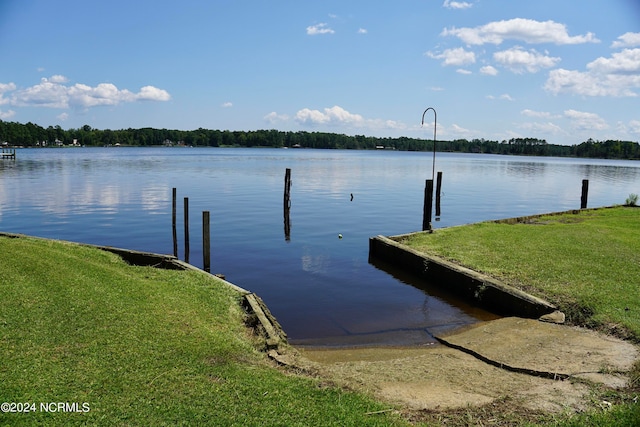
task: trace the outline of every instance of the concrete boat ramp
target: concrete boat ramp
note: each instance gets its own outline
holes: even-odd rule
[[[510,317],[482,323],[462,332],[446,337],[438,337],[439,341],[448,346],[465,352],[485,362],[510,371],[560,380],[572,378],[581,378],[614,386],[624,386],[624,381],[618,374],[630,371],[638,355],[638,349],[631,343],[585,329],[554,324],[523,318]]]
[[[477,324],[462,331],[445,336],[436,336],[443,345],[419,348],[382,348],[325,350],[321,349],[303,349],[294,364],[306,365],[339,383],[368,391],[380,398],[414,410],[454,408],[483,405],[507,398],[533,410],[557,412],[568,410],[582,411],[593,402],[589,399],[590,385],[597,384],[613,388],[626,387],[628,379],[626,374],[640,354],[637,347],[628,342],[586,329],[515,317],[508,317]]]

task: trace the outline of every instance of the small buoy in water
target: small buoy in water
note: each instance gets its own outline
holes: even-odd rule
[[[341,239],[343,238],[342,234],[338,234],[338,238]]]

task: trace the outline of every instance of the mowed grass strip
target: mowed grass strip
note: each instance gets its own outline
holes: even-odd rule
[[[497,278],[558,305],[573,322],[593,327],[604,327],[625,337],[640,341],[640,207],[619,207],[581,211],[576,214],[549,215],[514,224],[487,222],[436,230],[433,234],[419,233],[404,239],[402,243],[422,252],[442,257]]]
[[[323,425],[406,425],[396,416],[387,412],[372,414],[390,408],[362,395],[323,385],[319,381],[284,374],[270,365],[263,354],[256,350],[251,336],[245,327],[237,293],[216,279],[196,272],[172,271],[128,265],[114,254],[73,244],[37,239],[0,237],[0,402],[31,402],[37,405],[36,413],[0,413],[0,425],[262,425],[303,426]],[[52,402],[90,404],[88,413],[42,412],[39,404]]]

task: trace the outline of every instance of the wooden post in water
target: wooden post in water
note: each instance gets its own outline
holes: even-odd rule
[[[284,189],[284,202],[287,206],[290,198],[291,178],[291,170],[290,168],[286,168],[285,174]]]
[[[203,211],[202,215],[203,227],[203,266],[205,271],[209,273],[211,272],[210,261],[210,211]]]
[[[436,191],[435,212],[436,220],[439,220],[440,214],[441,216],[440,201],[441,192],[442,180],[442,172],[440,171],[439,170],[437,174]]]
[[[290,240],[290,199],[291,177],[291,169],[287,167],[285,172],[284,193],[283,208],[284,222],[284,226],[285,240],[288,241]]]
[[[176,217],[176,207],[177,189],[174,187],[172,190],[172,223],[173,245],[173,255],[178,258],[178,250]]]
[[[582,183],[581,204],[581,209],[585,209],[587,208],[588,190],[589,184],[589,180],[585,179],[583,179]]]
[[[184,197],[184,228],[185,250],[185,262],[189,263],[190,248],[189,237],[189,201],[188,197]]]
[[[433,195],[433,180],[426,180],[424,200],[423,213],[423,229],[424,231],[432,229],[431,222],[432,215]]]

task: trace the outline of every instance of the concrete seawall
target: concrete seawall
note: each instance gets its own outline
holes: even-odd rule
[[[369,239],[369,257],[377,259],[402,268],[416,276],[434,282],[440,283],[448,290],[477,305],[501,315],[537,318],[556,312],[557,308],[549,302],[528,294],[486,275],[474,271],[437,257],[424,254],[398,242],[399,237],[376,236]]]

